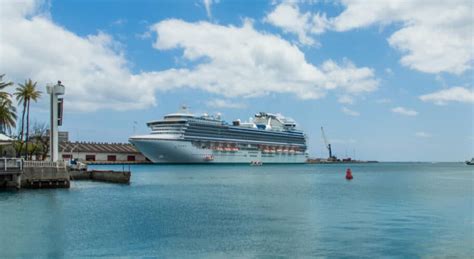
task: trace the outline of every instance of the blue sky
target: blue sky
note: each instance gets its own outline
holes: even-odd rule
[[[259,111],[281,113],[296,120],[308,136],[310,155],[326,156],[319,128],[323,125],[337,155],[388,161],[460,161],[474,156],[473,110],[474,100],[473,84],[472,5],[469,1],[438,2],[427,5],[425,1],[363,1],[347,0],[334,2],[324,1],[132,1],[26,1],[2,1],[0,32],[0,72],[13,82],[21,82],[30,77],[43,86],[60,78],[66,87],[64,130],[69,131],[73,140],[108,142],[126,142],[131,134],[148,132],[145,123],[177,110],[184,103],[196,113],[222,113],[225,120],[246,119]],[[46,122],[48,117],[46,97],[33,107],[33,121]]]

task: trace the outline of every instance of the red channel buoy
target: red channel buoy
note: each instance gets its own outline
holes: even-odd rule
[[[346,171],[346,179],[348,180],[352,180],[353,179],[352,172],[350,168],[349,167]]]

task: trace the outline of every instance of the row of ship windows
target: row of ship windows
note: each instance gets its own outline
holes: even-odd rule
[[[186,135],[190,137],[195,136],[199,137],[222,138],[226,139],[228,138],[249,140],[264,141],[281,142],[286,143],[291,142],[295,143],[304,144],[305,140],[302,135],[298,136],[290,136],[286,135],[284,136],[272,134],[259,134],[244,132],[232,132],[227,130],[221,131],[214,128],[210,129],[209,127],[201,129],[194,129],[197,127],[193,127],[186,130]],[[181,129],[177,127],[174,129],[171,127],[162,127],[162,128],[154,130],[152,134],[182,134],[184,133]]]
[[[303,134],[302,132],[286,131],[269,131],[246,128],[230,127],[225,126],[221,127],[211,127],[202,125],[191,125],[187,128],[195,128],[201,130],[222,131],[230,131],[255,134],[277,135],[282,135],[282,134],[286,135],[295,136],[302,136]]]
[[[240,134],[240,133],[245,134],[253,134],[272,135],[281,136],[282,134],[289,137],[291,136],[298,137],[302,137],[304,136],[302,132],[275,132],[258,130],[231,128],[224,126],[207,125],[197,125],[195,124],[187,126],[182,124],[174,125],[170,125],[164,124],[162,125],[153,126],[151,130],[172,129],[177,129],[181,130],[190,129],[194,129],[207,132],[216,133],[223,131],[227,131],[234,132]]]
[[[185,132],[180,131],[176,131],[168,130],[166,131],[152,131],[152,134],[182,134]]]
[[[249,155],[245,154],[241,155],[237,154],[228,154],[223,153],[219,154],[214,154],[214,156],[227,157],[259,157],[255,155]],[[262,154],[261,157],[275,157],[279,155],[266,154]],[[195,156],[202,156],[202,154],[192,154]],[[167,156],[163,155],[160,155],[160,157],[161,159]]]
[[[209,137],[216,138],[214,137],[227,138],[232,138],[250,140],[271,140],[279,142],[288,142],[288,141],[300,143],[304,143],[305,141],[304,137],[276,136],[265,136],[253,134],[246,134],[238,133],[238,134],[227,132],[223,133],[221,132],[215,133],[192,130],[186,131],[188,137],[189,136]],[[183,131],[171,130],[161,130],[157,131],[153,131],[152,134],[183,134]]]
[[[240,131],[221,129],[207,128],[187,127],[186,132],[190,131],[201,132],[205,132],[215,134],[220,134],[225,133],[232,134],[251,135],[272,136],[278,137],[295,138],[304,138],[304,134],[294,134],[280,133],[264,131]]]
[[[202,137],[218,139],[232,139],[245,140],[264,141],[271,142],[286,143],[305,144],[305,139],[293,139],[282,137],[257,136],[248,135],[248,136],[237,135],[225,134],[216,134],[218,135],[213,134],[191,133],[187,132],[186,137],[192,138],[193,137]]]

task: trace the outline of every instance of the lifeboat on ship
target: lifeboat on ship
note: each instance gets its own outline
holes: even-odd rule
[[[214,160],[214,159],[213,155],[208,155],[204,157],[204,161],[208,161],[209,162]]]

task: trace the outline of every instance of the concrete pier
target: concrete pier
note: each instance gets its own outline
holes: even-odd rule
[[[22,172],[20,171],[11,171],[7,172],[0,172],[0,188],[13,188],[17,189],[17,190],[21,188],[21,176]]]
[[[22,188],[70,188],[70,179],[69,174],[67,170],[65,162],[61,161],[56,162],[42,161],[25,161],[24,164],[23,173],[21,179],[21,184]]]
[[[62,161],[55,162],[45,161],[27,161],[17,158],[0,158],[0,188],[13,188],[17,189],[24,188],[31,188],[35,189],[44,188],[70,188],[70,180],[88,180],[124,184],[130,184],[131,171],[93,170],[89,171],[85,170],[67,170],[66,162]]]
[[[21,176],[23,172],[23,164],[21,159],[11,158],[0,158],[0,188],[10,188],[21,189]]]
[[[125,184],[130,184],[131,171],[120,171],[102,170],[82,171],[70,171],[71,180],[89,180],[105,182]]]
[[[24,161],[23,159],[15,158],[0,158],[0,188],[14,188],[18,189],[23,188],[70,188],[70,178],[67,170],[66,165],[63,161],[56,162],[40,161]]]

